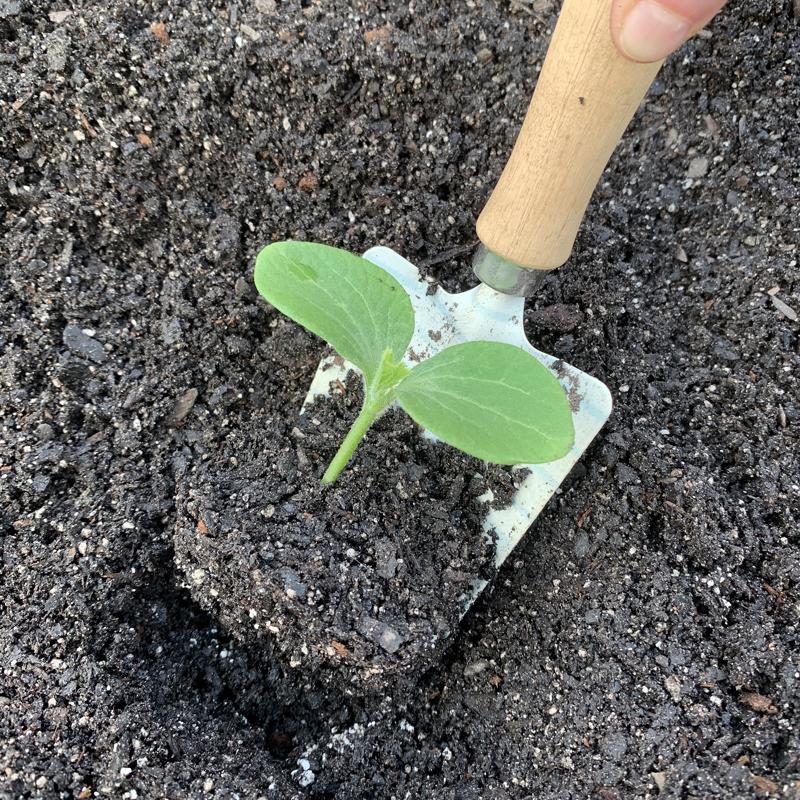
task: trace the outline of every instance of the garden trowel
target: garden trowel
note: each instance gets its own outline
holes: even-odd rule
[[[565,0],[524,124],[507,165],[476,226],[481,243],[473,265],[481,284],[465,293],[451,294],[438,287],[434,293],[415,267],[392,250],[381,246],[370,250],[364,256],[394,276],[408,292],[416,314],[416,329],[408,352],[423,360],[454,344],[474,340],[506,342],[526,350],[555,372],[570,398],[575,430],[574,448],[563,458],[546,464],[521,465],[520,484],[509,507],[493,508],[491,490],[481,499],[486,501],[485,532],[496,537],[496,564],[500,567],[604,424],[613,408],[610,392],[601,381],[562,361],[537,350],[529,343],[523,329],[524,302],[549,271],[563,264],[569,257],[591,195],[611,155],[661,65],[632,63],[620,55],[611,41],[610,20],[612,0]],[[342,379],[353,366],[328,358],[320,364],[305,403],[329,394],[332,382]],[[478,585],[464,611],[485,585]]]

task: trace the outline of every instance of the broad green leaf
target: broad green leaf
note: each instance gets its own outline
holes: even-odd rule
[[[339,354],[359,368],[369,384],[376,374],[386,350],[390,350],[396,362],[400,362],[410,342],[414,328],[414,313],[407,293],[394,277],[373,263],[340,249],[312,243],[287,241],[269,245],[260,252],[255,267],[255,284],[262,296],[279,310],[331,344]]]
[[[543,463],[563,457],[572,447],[574,436],[571,412],[565,391],[551,371],[530,354],[512,345],[493,342],[468,342],[445,349],[430,359],[417,365],[395,390],[400,404],[414,420],[445,442],[483,460],[501,464]]]

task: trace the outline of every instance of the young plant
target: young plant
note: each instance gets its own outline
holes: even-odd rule
[[[415,317],[409,296],[395,278],[370,261],[333,247],[303,242],[280,242],[265,247],[256,259],[255,282],[259,293],[280,311],[329,343],[341,356],[363,372],[364,398],[362,409],[323,476],[323,483],[333,483],[376,418],[395,401],[418,423],[441,440],[479,459],[506,465],[549,462],[567,454],[575,440],[572,417],[565,391],[550,370],[528,353],[512,345],[496,342],[474,341],[449,347],[410,368],[403,360],[414,333]]]

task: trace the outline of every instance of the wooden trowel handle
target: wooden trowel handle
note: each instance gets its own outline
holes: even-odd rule
[[[525,121],[510,158],[495,189],[477,222],[478,237],[491,251],[523,267],[548,270],[560,266],[569,258],[577,232],[592,194],[611,155],[663,62],[641,64],[628,61],[617,51],[611,39],[610,24],[612,0],[565,0]]]

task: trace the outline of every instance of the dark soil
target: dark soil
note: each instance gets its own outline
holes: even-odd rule
[[[334,486],[323,490],[319,480],[361,406],[361,379],[354,375],[328,399],[317,401],[298,419],[288,412],[281,393],[273,392],[234,431],[228,426],[223,444],[213,437],[207,448],[198,443],[194,451],[203,456],[197,467],[179,475],[177,485],[176,560],[194,597],[223,621],[231,633],[293,673],[286,680],[331,685],[349,694],[407,688],[440,659],[480,579],[491,580],[494,572],[494,547],[481,528],[488,506],[479,499],[490,487],[498,507],[509,502],[514,486],[510,470],[485,464],[455,450],[428,441],[406,414],[393,410],[379,418]],[[298,330],[288,352],[295,358],[306,336]],[[251,377],[258,386],[266,377],[256,371]]]
[[[3,616],[0,631],[0,797],[435,798],[706,798],[797,797],[800,778],[800,519],[797,201],[800,172],[798,25],[791,0],[742,0],[666,66],[597,190],[571,263],[548,279],[527,313],[535,345],[607,381],[617,400],[612,420],[468,618],[444,659],[412,687],[363,701],[291,679],[197,604],[174,562],[177,479],[224,454],[225,436],[281,398],[275,442],[285,436],[319,359],[320,348],[254,298],[249,275],[256,253],[270,239],[307,238],[358,251],[388,243],[452,291],[472,284],[465,247],[474,243],[474,221],[504,163],[525,110],[555,17],[556,3],[497,2],[400,4],[247,0],[74,4],[66,19],[32,0],[0,0],[0,209],[0,494]]]

